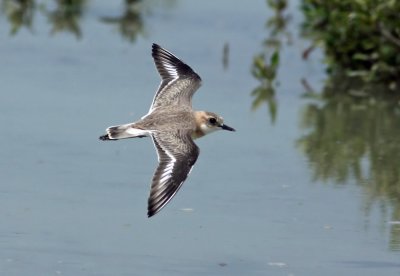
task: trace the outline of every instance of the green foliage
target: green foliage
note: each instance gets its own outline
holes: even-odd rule
[[[269,110],[272,122],[276,120],[277,106],[275,95],[274,82],[276,77],[276,73],[279,66],[279,52],[275,51],[271,56],[268,63],[264,54],[261,54],[254,57],[253,61],[253,65],[251,70],[252,74],[260,83],[260,85],[252,91],[252,95],[254,98],[252,106],[253,110],[257,109],[264,102],[268,103]]]
[[[18,1],[12,0],[3,0],[1,3],[1,9],[4,14],[7,18],[9,22],[11,27],[10,32],[11,35],[16,35],[21,27],[26,26],[30,30],[32,30],[32,24],[34,16],[34,12],[36,7],[34,0],[22,0]]]
[[[288,5],[287,0],[267,0],[266,2],[269,8],[274,11],[274,15],[267,20],[265,26],[267,30],[267,36],[263,43],[263,51],[260,53],[254,56],[251,71],[252,75],[260,84],[252,91],[252,95],[254,98],[252,106],[253,110],[259,108],[263,103],[267,103],[272,124],[275,122],[277,111],[277,103],[275,95],[275,90],[279,83],[276,79],[280,63],[280,53],[282,45],[286,40],[289,44],[290,38],[290,34],[286,30],[287,24],[290,19],[285,12]]]
[[[33,32],[34,21],[40,16],[44,16],[51,28],[50,34],[65,33],[71,33],[78,39],[82,37],[81,23],[84,15],[90,7],[91,1],[83,0],[58,0],[50,1],[28,0],[2,0],[0,3],[0,16],[4,15],[9,23],[11,35],[16,35],[20,29],[25,28]],[[99,22],[117,27],[122,37],[130,42],[134,42],[139,35],[145,35],[143,17],[143,13],[149,12],[149,2],[141,0],[123,0],[123,9],[120,16],[114,14],[111,16],[105,15],[100,18]],[[165,1],[167,8],[173,4],[173,0]]]
[[[52,26],[51,34],[55,34],[61,32],[68,32],[75,35],[77,38],[81,38],[82,34],[81,32],[80,21],[83,15],[86,3],[86,0],[58,0],[56,7],[54,10],[50,10],[43,5],[42,10],[47,17]]]
[[[329,71],[333,72],[338,70],[345,71],[348,76],[357,76],[368,82],[385,82],[393,90],[398,89],[400,77],[400,26],[399,22],[400,6],[400,1],[394,0],[303,0],[302,9],[305,16],[305,21],[303,25],[303,30],[306,35],[313,38],[317,44],[322,44],[326,53]]]

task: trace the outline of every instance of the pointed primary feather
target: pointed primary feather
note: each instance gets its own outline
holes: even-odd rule
[[[186,179],[197,159],[199,154],[199,149],[192,139],[189,133],[178,129],[177,131],[171,132],[156,133],[152,134],[153,141],[158,154],[159,165],[158,166],[153,177],[150,194],[148,201],[148,216],[151,217],[161,210],[173,197],[175,195]]]
[[[188,65],[184,63],[171,53],[156,44],[153,44],[152,49],[152,55],[157,69],[162,79],[162,80],[156,93],[149,111],[150,114],[156,107],[176,104],[191,106],[191,100],[192,96],[201,84],[201,77],[193,71]]]

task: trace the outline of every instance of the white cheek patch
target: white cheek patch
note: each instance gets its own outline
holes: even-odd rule
[[[201,124],[200,128],[203,133],[206,134],[213,132],[219,129],[217,128],[219,127],[210,127],[206,124],[202,123],[204,124]]]

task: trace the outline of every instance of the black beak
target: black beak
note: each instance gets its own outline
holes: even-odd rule
[[[232,131],[237,131],[235,129],[224,124],[223,123],[220,127],[225,130]]]

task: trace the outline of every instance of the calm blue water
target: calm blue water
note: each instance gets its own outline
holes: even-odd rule
[[[250,73],[254,56],[265,51],[263,44],[269,32],[265,27],[266,22],[273,14],[264,1],[241,2],[217,1],[150,1],[139,6],[140,18],[125,27],[129,30],[138,28],[139,32],[123,36],[116,19],[125,15],[123,3],[111,1],[88,1],[71,31],[54,32],[55,26],[46,13],[56,10],[56,5],[50,1],[36,2],[31,27],[21,26],[15,35],[10,35],[12,25],[4,7],[0,20],[0,77],[1,81],[0,108],[1,133],[0,138],[0,275],[350,275],[400,275],[398,231],[391,206],[378,201],[368,205],[369,193],[349,176],[343,185],[336,185],[334,179],[318,180],[306,154],[299,149],[298,141],[310,130],[302,127],[302,115],[308,101],[302,98],[305,89],[300,80],[305,79],[317,90],[321,89],[325,77],[321,51],[316,50],[311,60],[303,61],[300,53],[312,43],[299,37],[298,26],[301,16],[293,4],[289,7],[292,17],[288,27],[293,37],[293,44],[282,43],[276,93],[277,107],[276,121],[272,123],[267,103],[252,111],[252,91],[260,84]],[[189,179],[168,206],[152,219],[146,217],[147,200],[150,182],[157,160],[151,141],[147,139],[127,140],[107,143],[97,140],[108,126],[133,121],[147,112],[159,80],[150,53],[151,42],[156,42],[170,50],[189,64],[202,76],[203,85],[193,99],[195,109],[219,112],[237,132],[219,132],[196,141],[201,149],[201,155]],[[222,61],[224,44],[229,44],[228,64],[225,69]],[[2,1],[3,6],[13,1]]]

